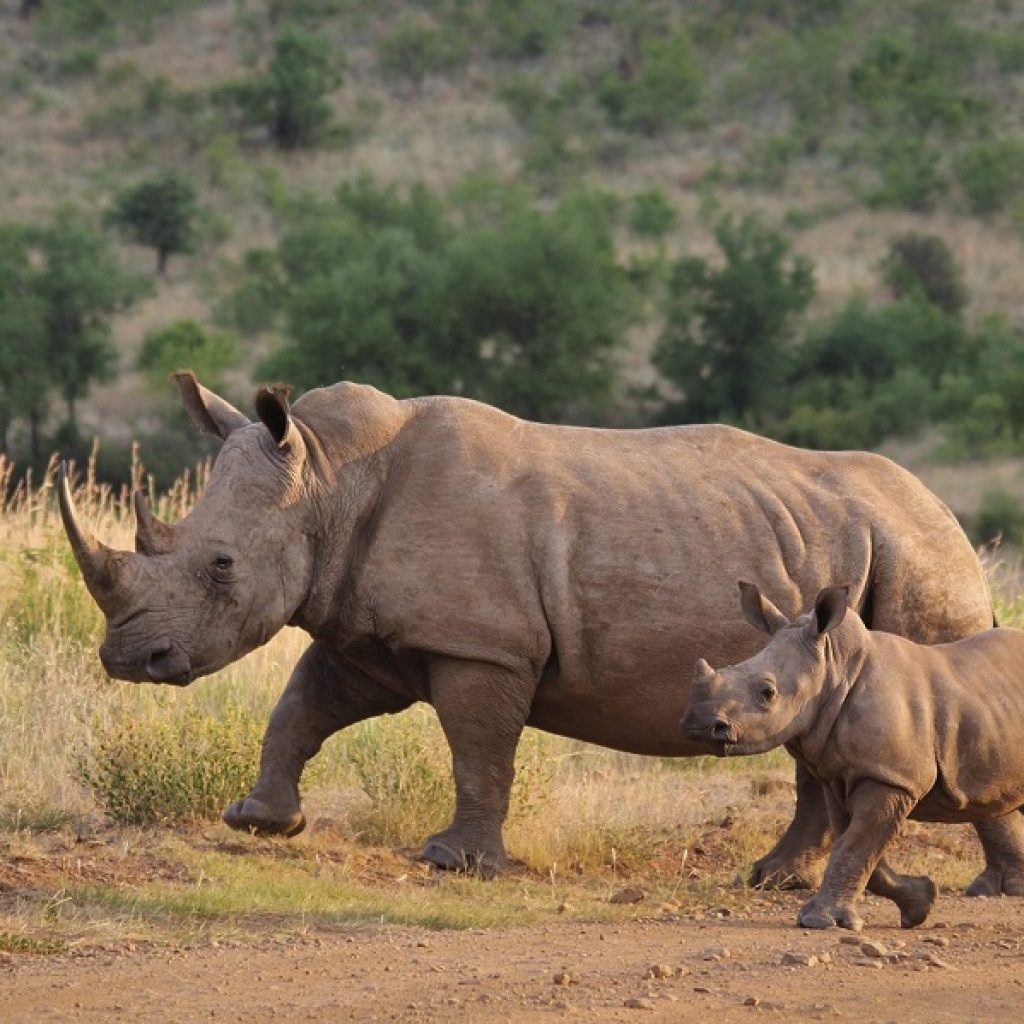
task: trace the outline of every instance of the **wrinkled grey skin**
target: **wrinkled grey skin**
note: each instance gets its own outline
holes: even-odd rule
[[[814,928],[839,926],[859,931],[863,923],[855,908],[865,889],[893,900],[900,908],[902,926],[912,927],[925,921],[938,892],[928,877],[897,875],[883,860],[884,849],[907,818],[941,822],[979,822],[1007,816],[1018,822],[1024,799],[1024,632],[995,628],[954,643],[926,647],[888,633],[869,631],[855,611],[847,610],[847,587],[829,587],[820,593],[811,611],[791,623],[754,585],[740,583],[746,619],[772,637],[765,648],[745,662],[716,671],[702,658],[696,663],[690,703],[679,727],[687,738],[719,756],[760,753],[782,744],[823,783],[835,841],[820,889],[799,912],[798,925]],[[1007,890],[1024,896],[1024,884],[1017,878]]]
[[[877,626],[930,642],[969,635],[992,623],[988,594],[979,561],[948,510],[910,475],[876,455],[805,453],[721,425],[618,432],[527,423],[470,400],[442,397],[397,401],[369,387],[346,384],[309,392],[290,410],[284,390],[259,390],[255,423],[184,373],[178,376],[185,404],[196,423],[225,439],[207,488],[190,514],[171,528],[156,521],[139,498],[137,552],[110,551],[77,523],[66,486],[60,491],[65,524],[87,585],[108,618],[101,656],[111,676],[183,685],[244,655],[290,622],[312,637],[269,721],[256,787],[224,813],[233,828],[292,835],[303,827],[298,786],[303,768],[329,735],[355,722],[427,701],[435,708],[452,751],[457,808],[451,826],[427,840],[421,856],[439,866],[496,869],[505,861],[502,837],[517,742],[525,724],[615,748],[656,755],[689,755],[699,750],[675,728],[688,698],[677,671],[701,652],[725,662],[752,655],[758,639],[735,611],[732,581],[743,575],[763,579],[796,610],[837,574],[853,582],[853,596]],[[816,879],[827,846],[828,820],[819,783],[799,772],[797,818],[776,848],[755,866],[754,881]],[[1006,827],[982,834],[989,864],[985,891],[998,892],[1024,866],[1024,835]]]

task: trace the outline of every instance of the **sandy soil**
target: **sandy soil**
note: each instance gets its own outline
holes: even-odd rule
[[[390,926],[259,941],[222,943],[190,948],[136,945],[46,957],[7,957],[0,965],[0,1018],[8,1022],[209,1021],[449,1021],[520,1022],[566,1018],[576,1021],[678,1021],[712,1017],[721,1022],[843,1018],[870,1022],[1019,1021],[1024,1018],[1024,899],[973,900],[944,894],[928,927],[907,932],[893,926],[893,907],[869,898],[865,909],[870,927],[858,938],[841,931],[809,932],[792,926],[802,895],[784,892],[765,897],[749,915],[720,912],[684,917],[652,908],[651,918],[613,925],[571,923],[489,931],[439,931]],[[869,956],[852,941],[880,943],[886,956]],[[786,953],[817,957],[807,964],[784,964]],[[652,966],[667,977],[650,977]]]

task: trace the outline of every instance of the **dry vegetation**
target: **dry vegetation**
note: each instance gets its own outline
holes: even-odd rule
[[[460,927],[536,921],[566,913],[587,920],[629,917],[636,910],[607,902],[624,885],[639,885],[652,900],[692,907],[749,902],[751,893],[732,886],[790,817],[793,801],[790,761],[782,752],[749,759],[672,761],[623,755],[529,730],[521,745],[507,838],[517,865],[509,878],[487,886],[484,901],[476,878],[438,877],[410,858],[421,839],[446,820],[452,806],[447,749],[431,709],[420,705],[395,718],[368,721],[333,738],[307,772],[304,797],[311,828],[293,842],[239,837],[217,821],[217,811],[251,776],[266,714],[305,642],[300,632],[287,630],[245,660],[185,690],[119,683],[106,679],[95,654],[103,622],[79,577],[52,505],[52,478],[20,487],[0,513],[0,951],[29,952],[115,939],[287,930],[377,920]],[[961,887],[976,871],[981,857],[967,829],[913,825],[901,842],[897,861],[929,871],[945,887]],[[84,519],[108,542],[128,547],[132,528],[127,493],[113,493],[84,473],[76,497]],[[195,480],[183,479],[156,507],[169,520],[181,514],[193,497]],[[1020,604],[1003,597],[998,611],[1005,622],[1020,616]]]

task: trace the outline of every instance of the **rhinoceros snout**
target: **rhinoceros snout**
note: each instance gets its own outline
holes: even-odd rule
[[[679,725],[681,732],[689,739],[698,743],[716,745],[736,743],[738,738],[736,726],[723,714],[707,704],[697,704],[689,708],[682,718]]]
[[[100,660],[110,677],[131,681],[168,683],[175,685],[186,685],[191,682],[194,676],[189,655],[169,639],[157,640],[143,648],[126,652],[121,645],[109,639],[99,649]]]

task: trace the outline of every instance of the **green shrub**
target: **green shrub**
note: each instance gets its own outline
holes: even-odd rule
[[[969,297],[961,272],[950,249],[940,237],[910,232],[891,239],[887,254],[881,266],[882,278],[895,298],[919,297],[952,315],[959,315],[967,305]]]
[[[752,148],[750,154],[738,176],[739,184],[773,190],[780,189],[784,186],[789,169],[794,159],[799,156],[801,147],[795,137],[784,135],[772,135],[764,139],[758,140]]]
[[[542,56],[556,48],[571,22],[573,13],[571,0],[488,0],[484,20],[489,29],[488,38],[490,51],[496,56],[513,60]]]
[[[980,102],[965,91],[965,81],[977,51],[976,37],[956,20],[953,7],[948,3],[936,3],[930,0],[913,11],[916,24],[913,30],[889,28],[869,41],[861,58],[850,70],[849,83],[853,98],[874,123],[890,127],[912,128],[919,134],[939,127],[953,133],[963,129],[982,113]]]
[[[974,530],[976,542],[987,543],[999,538],[1006,542],[1017,544],[1024,542],[1024,508],[1016,498],[1003,489],[997,488],[986,491],[982,497]]]
[[[967,148],[960,156],[956,163],[957,174],[966,194],[972,211],[982,215],[997,212],[1019,193],[1024,183],[1024,143],[1014,137],[979,142]]]
[[[369,803],[364,807],[355,809],[350,816],[351,825],[360,837],[369,844],[390,845],[419,842],[426,835],[443,827],[452,815],[454,800],[449,749],[435,715],[424,706],[417,706],[399,715],[360,723],[343,734],[344,760],[351,768]]]
[[[1014,74],[1024,72],[1024,26],[1018,25],[1005,32],[1000,32],[992,37],[991,45],[995,55],[998,69],[1003,73]]]
[[[644,46],[637,71],[630,78],[615,70],[607,71],[598,84],[598,99],[615,124],[627,130],[651,135],[689,122],[701,98],[703,77],[697,57],[688,34],[681,30],[670,36],[653,38]]]
[[[866,196],[869,206],[891,206],[916,211],[929,211],[947,186],[940,165],[940,154],[921,137],[913,134],[892,135],[875,148],[872,161],[879,175],[879,184]]]
[[[679,219],[678,211],[662,188],[655,186],[635,194],[632,199],[629,215],[630,228],[638,235],[654,238],[662,238],[670,232],[678,225]]]
[[[89,788],[108,816],[119,824],[136,825],[218,817],[226,804],[250,790],[255,781],[264,722],[235,703],[229,705],[219,717],[205,716],[190,708],[178,716],[144,720],[128,715],[109,722],[95,724],[88,747],[77,756],[76,779]]]
[[[453,71],[465,63],[468,52],[468,39],[451,27],[440,28],[430,21],[407,12],[398,18],[391,29],[379,41],[377,47],[377,61],[382,74],[391,79],[406,79],[418,83],[428,75]]]
[[[100,52],[93,46],[81,46],[73,49],[65,55],[61,57],[57,65],[57,71],[59,75],[69,78],[76,78],[94,74],[98,71],[100,63]]]
[[[421,842],[424,837],[448,824],[455,806],[450,751],[434,711],[424,705],[417,705],[398,715],[368,720],[344,732],[342,761],[350,767],[368,801],[350,813],[350,823],[362,841],[372,845],[407,845]],[[516,773],[511,792],[508,820],[511,824],[540,810],[550,795],[554,781],[554,763],[546,752],[546,739],[534,730],[527,730],[520,742],[516,758]]]

